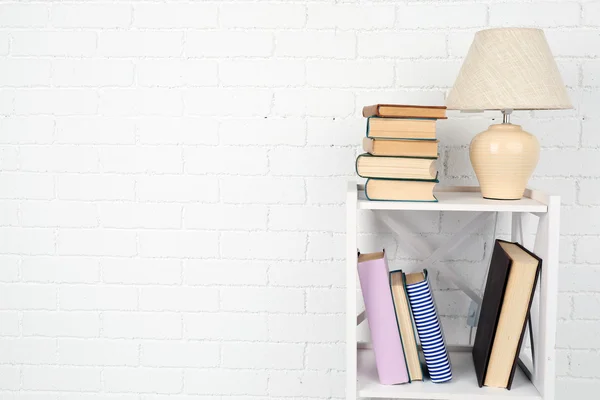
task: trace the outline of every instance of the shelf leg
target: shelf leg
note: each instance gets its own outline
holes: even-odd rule
[[[346,400],[357,400],[357,330],[356,326],[357,322],[356,291],[357,279],[357,184],[351,180],[348,184],[346,207],[346,222],[347,226],[346,233],[346,297]]]

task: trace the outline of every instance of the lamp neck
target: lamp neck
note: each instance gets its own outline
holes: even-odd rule
[[[503,116],[503,120],[502,123],[505,124],[510,124],[510,117],[513,110],[511,109],[503,109],[502,112]]]

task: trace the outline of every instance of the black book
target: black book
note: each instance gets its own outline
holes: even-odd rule
[[[473,360],[479,386],[500,387],[510,389],[517,365],[527,321],[541,265],[542,260],[519,244],[496,240],[492,256],[482,303],[479,322],[472,352]]]

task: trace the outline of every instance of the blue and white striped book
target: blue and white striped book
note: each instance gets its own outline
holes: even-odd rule
[[[425,270],[421,273],[417,273],[407,274],[405,279],[407,292],[414,321],[421,345],[427,368],[432,382],[439,383],[450,381],[452,377],[451,365],[443,334],[428,279],[427,271]]]

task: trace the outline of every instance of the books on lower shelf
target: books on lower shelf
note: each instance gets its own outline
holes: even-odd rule
[[[358,157],[356,163],[357,174],[367,179],[365,192],[368,200],[413,201],[438,201],[433,194],[433,188],[437,180],[437,172],[435,164],[438,157],[438,142],[436,138],[436,120],[445,118],[446,107],[440,106],[424,106],[379,104],[363,107],[363,116],[367,117],[367,125],[366,136],[363,141],[363,149],[366,153]],[[407,184],[407,179],[413,183]]]

